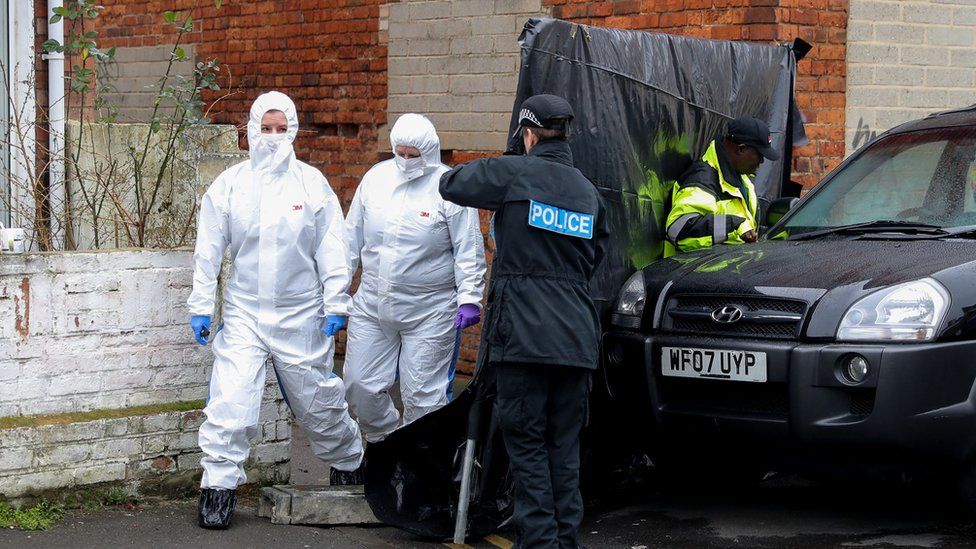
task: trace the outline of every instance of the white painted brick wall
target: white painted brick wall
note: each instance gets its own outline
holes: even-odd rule
[[[145,489],[169,474],[199,474],[202,454],[197,444],[197,431],[203,420],[202,410],[100,420],[62,425],[0,430],[0,496],[9,498],[100,482],[125,481],[135,490]],[[250,481],[285,480],[288,472],[290,433],[284,404],[277,400],[270,386],[265,398],[272,411],[261,415],[261,436],[252,441],[252,453],[245,467]]]
[[[192,252],[188,250],[159,251],[155,250],[8,255],[0,257],[0,394],[0,417],[47,415],[205,399],[213,354],[193,340],[185,303],[192,286]],[[200,465],[195,433],[203,416],[199,413],[171,413],[43,427],[0,430],[0,495],[13,496],[27,492],[109,480],[140,481],[146,474],[161,475],[192,470]],[[280,448],[288,445],[287,410],[269,368],[259,433],[252,459],[254,467],[280,476],[290,456]],[[150,466],[160,456],[171,459],[173,465],[163,468]]]
[[[846,133],[847,154],[851,153],[871,136],[901,123],[935,111],[963,107],[976,103],[976,8],[972,0],[850,0],[847,54],[848,65],[847,86]]]
[[[548,16],[548,10],[543,8],[540,0],[404,0],[388,6],[388,21],[381,22],[381,29],[388,29],[389,44],[388,124],[380,139],[380,149],[389,150],[388,130],[400,115],[407,112],[417,112],[429,116],[439,132],[442,149],[471,150],[500,150],[504,148],[514,99],[519,60],[518,37],[526,20],[531,17]]]
[[[192,279],[190,250],[171,251],[126,251],[83,253],[5,255],[0,263],[0,314],[6,321],[0,324],[0,348],[4,349],[2,375],[13,379],[0,387],[0,416],[29,416],[171,402],[174,392],[189,400],[205,398],[208,379],[206,373],[213,358],[209,350],[194,343],[187,322],[186,302]]]

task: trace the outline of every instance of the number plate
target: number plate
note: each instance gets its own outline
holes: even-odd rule
[[[663,376],[683,377],[756,382],[767,382],[766,354],[762,352],[710,349],[662,347],[661,370]]]

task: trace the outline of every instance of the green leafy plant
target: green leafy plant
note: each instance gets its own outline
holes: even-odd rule
[[[115,486],[105,492],[103,499],[104,505],[122,506],[128,503],[134,503],[137,501],[136,497],[123,487]]]
[[[93,0],[71,0],[55,10],[50,22],[66,21],[69,31],[63,44],[53,39],[44,42],[41,48],[50,53],[62,53],[70,63],[70,90],[66,99],[79,125],[67,155],[76,179],[71,181],[81,199],[84,220],[93,233],[91,247],[97,248],[105,244],[117,246],[185,246],[193,225],[195,210],[176,219],[174,203],[178,199],[174,177],[180,144],[188,145],[188,130],[210,123],[202,92],[221,90],[216,80],[222,68],[216,59],[193,64],[192,77],[175,73],[181,63],[191,62],[184,47],[185,35],[193,31],[195,22],[190,15],[173,11],[163,12],[162,19],[176,34],[166,67],[153,86],[155,97],[145,136],[127,144],[124,151],[112,151],[112,131],[120,110],[105,98],[115,90],[109,69],[115,62],[116,48],[102,49],[98,43],[98,32],[89,29],[103,8]],[[161,228],[156,219],[163,215],[180,226]],[[76,248],[76,240],[69,229],[65,248]],[[166,234],[149,237],[148,230],[156,230]],[[106,230],[114,232],[114,239],[106,237]]]
[[[140,246],[144,246],[146,241],[146,230],[150,216],[158,212],[157,208],[160,190],[164,189],[165,178],[173,175],[172,170],[166,171],[172,164],[178,140],[190,127],[210,123],[204,114],[203,90],[220,90],[216,80],[220,67],[216,60],[195,64],[192,78],[172,74],[174,63],[186,61],[186,53],[181,44],[185,34],[192,31],[194,22],[191,16],[183,16],[176,12],[166,12],[163,19],[176,27],[177,38],[170,53],[170,60],[164,73],[158,80],[159,88],[150,119],[149,132],[141,149],[130,147],[129,152],[134,167],[136,223],[136,234],[129,233],[129,240]],[[148,174],[145,168],[152,141],[156,136],[160,136],[163,147],[163,158],[159,168]]]
[[[98,32],[87,29],[88,24],[97,18],[103,8],[92,0],[67,1],[63,6],[54,8],[49,25],[64,20],[68,22],[68,34],[63,44],[51,38],[40,45],[47,53],[62,53],[70,66],[70,93],[64,98],[66,113],[74,110],[81,121],[89,108],[99,115],[98,121],[113,122],[119,110],[106,104],[104,96],[115,89],[111,84],[104,83],[99,86],[95,83],[106,81],[107,67],[114,62],[116,49],[101,50],[96,41]],[[82,182],[79,187],[86,206],[94,220],[103,218],[103,211],[109,197],[107,193]],[[78,135],[69,154],[71,160],[76,166],[83,153],[84,135]],[[111,178],[117,173],[118,164],[113,162],[106,177]],[[65,248],[75,247],[70,232],[66,236]],[[96,248],[99,241],[99,223],[95,222],[94,228]],[[96,79],[96,70],[101,70],[103,78]],[[70,227],[69,222],[64,225]]]
[[[31,507],[23,508],[15,508],[10,506],[8,502],[0,502],[0,528],[19,528],[25,530],[45,530],[49,528],[63,516],[63,509],[59,506],[45,501]]]

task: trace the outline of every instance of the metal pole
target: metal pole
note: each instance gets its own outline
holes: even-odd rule
[[[44,56],[48,61],[49,160],[49,191],[51,247],[56,250],[66,248],[65,235],[69,223],[67,202],[68,198],[65,187],[65,128],[66,124],[64,54],[53,52]],[[48,38],[64,43],[63,20],[48,24]],[[54,14],[53,9],[63,7],[63,0],[48,0],[48,19]]]
[[[469,437],[466,442],[462,471],[461,485],[459,495],[458,506],[453,543],[458,544],[464,544],[467,526],[467,517],[469,505],[471,481],[476,441]]]
[[[493,373],[490,363],[485,356],[479,354],[478,367],[471,385],[474,390],[474,398],[468,413],[467,430],[458,505],[453,542],[457,544],[464,544],[468,523],[468,517],[471,495],[474,459],[477,441],[481,436],[482,410],[486,408],[486,392],[484,379],[486,372]],[[488,385],[493,388],[493,380]]]

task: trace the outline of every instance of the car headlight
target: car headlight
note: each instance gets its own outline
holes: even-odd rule
[[[618,301],[611,319],[612,323],[619,326],[631,328],[639,328],[646,299],[645,281],[642,271],[637,271],[628,278],[621,291]]]
[[[950,300],[948,293],[941,284],[930,278],[923,279],[893,286],[871,294],[858,301],[847,310],[838,328],[837,339],[848,341],[930,341],[935,337],[946,313]]]

